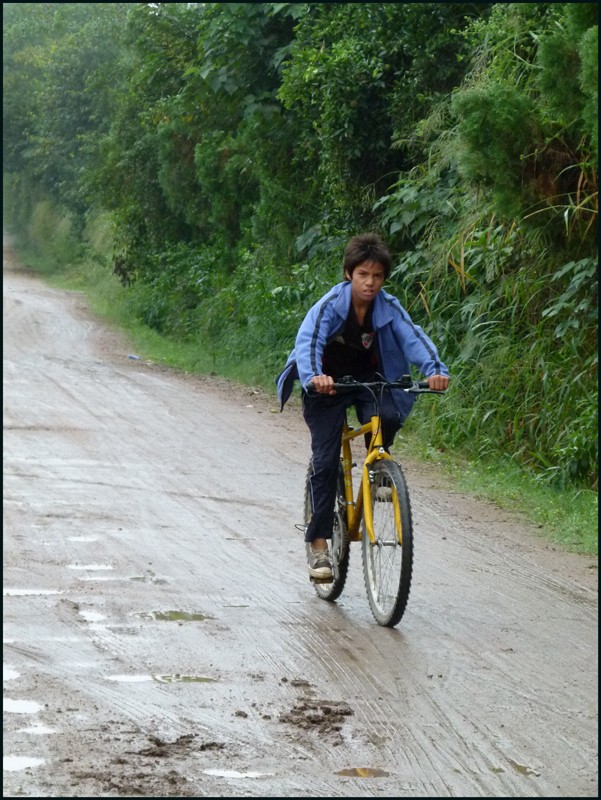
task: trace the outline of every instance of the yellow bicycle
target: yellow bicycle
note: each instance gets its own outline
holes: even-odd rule
[[[350,542],[361,541],[364,580],[370,607],[376,622],[382,626],[393,627],[398,624],[404,613],[409,596],[413,565],[413,537],[411,507],[408,489],[401,467],[384,448],[383,443],[380,416],[378,412],[368,423],[352,428],[346,419],[343,431],[338,487],[330,552],[332,559],[332,578],[326,582],[313,580],[317,594],[324,600],[335,601],[343,591],[349,567]],[[394,388],[417,394],[425,393],[440,394],[444,392],[429,389],[427,382],[413,381],[409,375],[395,381],[358,382],[347,378],[333,386],[337,392],[355,392],[366,389],[372,392],[379,410],[381,393]],[[354,493],[352,472],[354,465],[351,443],[355,438],[370,436],[356,497]],[[305,488],[304,515],[305,528],[312,515],[310,481],[313,466],[309,463]]]

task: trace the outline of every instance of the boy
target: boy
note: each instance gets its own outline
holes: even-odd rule
[[[378,372],[390,381],[410,373],[410,364],[415,365],[426,379],[431,389],[446,390],[449,381],[447,368],[441,361],[435,346],[419,326],[415,325],[397,299],[382,289],[385,280],[389,277],[392,261],[389,249],[378,235],[367,233],[350,238],[345,251],[343,266],[345,281],[336,285],[310,309],[299,329],[294,348],[276,382],[282,409],[289,397],[296,377],[301,380],[303,415],[311,434],[313,472],[310,478],[312,517],[305,534],[309,575],[325,582],[332,576],[328,542],[332,537],[332,532],[342,431],[346,409],[354,403],[360,423],[368,421],[373,412],[374,400],[367,391],[353,397],[337,395],[331,386],[347,374],[360,381],[375,380]],[[384,446],[389,449],[397,432],[411,411],[415,396],[398,390],[384,394],[381,412]],[[307,394],[306,387],[312,383],[317,394]]]

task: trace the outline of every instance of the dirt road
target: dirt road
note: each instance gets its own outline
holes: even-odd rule
[[[350,581],[336,605],[318,599],[306,576],[300,522],[308,437],[297,407],[280,414],[273,399],[222,382],[185,376],[132,357],[123,340],[91,317],[81,296],[52,289],[28,273],[5,250],[4,271],[4,796],[56,797],[165,796],[254,797],[597,797],[597,576],[595,560],[556,552],[517,518],[452,491],[417,464],[406,467],[414,507],[416,562],[408,611],[397,630],[380,629],[371,617],[362,581],[359,549],[352,549]]]

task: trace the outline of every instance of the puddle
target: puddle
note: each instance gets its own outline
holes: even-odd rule
[[[111,581],[115,581],[124,580],[124,578],[117,576],[100,576],[102,575],[91,576],[79,576],[79,580],[88,582],[93,581],[104,581],[106,582]]]
[[[3,756],[3,771],[19,771],[39,766],[45,763],[45,759],[17,756]]]
[[[205,769],[202,773],[213,776],[228,778],[251,778],[253,779],[263,777],[273,776],[275,773],[249,772],[245,773],[233,770]]]
[[[71,564],[66,567],[69,569],[76,570],[99,571],[109,571],[114,568],[110,565],[95,564],[85,565],[75,564]]]
[[[7,698],[3,698],[3,710],[10,713],[30,714],[39,712],[42,708],[42,706],[34,701],[20,700],[14,700]]]
[[[350,777],[368,778],[371,777],[389,777],[390,773],[377,768],[350,768],[334,773],[339,776]]]
[[[90,543],[98,541],[98,537],[84,536],[74,536],[72,537],[67,537],[67,541],[76,542],[83,542]]]
[[[148,675],[117,675],[107,676],[107,680],[122,682],[136,683],[153,681],[161,683],[213,683],[218,681],[216,679],[203,676],[185,675],[180,674]]]
[[[38,723],[24,728],[20,728],[18,732],[35,735],[45,735],[52,734],[57,731],[42,724]]]
[[[210,618],[205,615],[200,613],[180,611],[154,611],[152,612],[143,612],[137,615],[143,619],[148,619],[164,621],[203,621]]]
[[[106,619],[105,615],[98,612],[92,611],[84,611],[79,612],[86,622],[99,622],[102,620]]]
[[[528,766],[520,764],[516,762],[511,759],[508,759],[510,764],[514,769],[518,773],[525,776],[540,776],[540,772]]]
[[[175,675],[154,675],[153,679],[158,682],[165,683],[214,683],[218,681],[216,679],[203,676],[198,676],[174,674]]]
[[[62,591],[56,590],[32,589],[23,589],[9,588],[7,589],[3,589],[3,596],[23,596],[46,595],[51,595],[62,594]]]
[[[7,681],[16,679],[16,678],[20,677],[20,673],[19,673],[11,667],[3,665],[3,681]]]

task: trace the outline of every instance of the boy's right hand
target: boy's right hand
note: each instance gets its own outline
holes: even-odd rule
[[[315,389],[318,393],[330,395],[335,395],[336,391],[332,388],[334,381],[331,376],[323,375],[315,376],[309,381],[314,385]]]
[[[445,391],[448,387],[449,383],[449,377],[437,374],[429,377],[427,380],[428,385],[431,390],[441,391]]]

